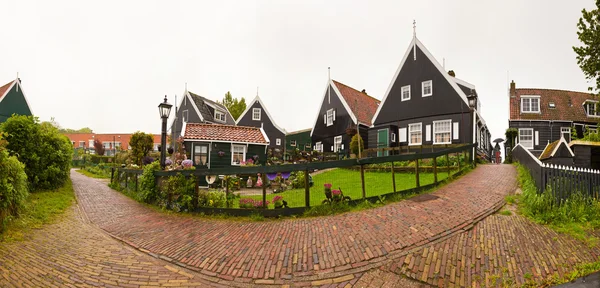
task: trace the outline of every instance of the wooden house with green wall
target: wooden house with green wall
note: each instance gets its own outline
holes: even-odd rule
[[[22,87],[21,82],[19,78],[18,78],[0,87],[0,123],[4,122],[10,117],[14,114],[31,116],[32,112]]]
[[[311,138],[310,134],[312,129],[308,127],[308,129],[301,130],[287,133],[286,138],[286,152],[290,152],[296,149],[300,151],[312,151],[312,145]]]
[[[264,166],[266,159],[266,153],[269,143],[269,139],[262,128],[215,124],[191,123],[184,123],[183,132],[184,144],[188,159],[192,160],[197,169],[209,168],[223,168],[242,165],[250,159],[255,162]]]

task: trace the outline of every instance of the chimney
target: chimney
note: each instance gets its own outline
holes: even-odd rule
[[[510,84],[510,97],[512,98],[516,97],[516,85],[513,79]]]
[[[455,72],[453,70],[449,70],[448,73],[450,76],[455,77]]]
[[[366,89],[362,89],[362,91],[361,92],[365,94],[367,94],[366,91]]]

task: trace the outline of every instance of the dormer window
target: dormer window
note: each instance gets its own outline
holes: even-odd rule
[[[540,96],[521,96],[521,113],[540,113]]]
[[[588,117],[596,117],[600,116],[600,110],[599,112],[596,106],[597,106],[597,102],[587,101],[584,105],[585,110]]]
[[[252,120],[256,121],[260,121],[261,119],[261,108],[253,108],[252,113]]]
[[[221,122],[225,122],[226,121],[225,114],[224,112],[217,110],[215,110],[214,119]]]
[[[433,94],[432,91],[432,80],[430,80],[422,82],[422,97],[425,97],[430,96]]]
[[[556,106],[554,102],[550,102],[549,104],[549,108],[553,108],[552,109],[556,108]]]

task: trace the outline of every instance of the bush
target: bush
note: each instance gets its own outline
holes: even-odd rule
[[[0,232],[3,231],[9,221],[14,217],[18,216],[22,209],[28,195],[27,186],[27,177],[24,169],[24,165],[18,161],[17,157],[10,156],[3,146],[4,144],[0,143]],[[3,140],[0,137],[0,142]]]
[[[95,154],[91,154],[89,157],[89,161],[93,163],[94,164],[107,163],[112,162],[113,157],[109,156],[104,156]]]
[[[352,138],[350,144],[350,151],[358,157],[359,153],[359,148],[361,152],[362,151],[364,150],[364,142],[361,136],[357,132]]]
[[[201,191],[199,195],[199,201],[198,205],[200,206],[209,207],[213,207],[217,208],[222,207],[226,207],[227,203],[227,197],[225,192],[224,191],[216,190],[211,190],[207,191]]]
[[[6,146],[9,155],[17,157],[20,162],[24,164],[30,190],[35,191],[43,189],[54,189],[62,186],[69,177],[71,160],[73,153],[73,148],[71,143],[67,137],[59,133],[58,129],[51,124],[46,122],[40,124],[37,117],[30,116],[14,115],[0,126],[0,130],[6,134],[5,140],[9,143]]]
[[[156,161],[144,167],[143,172],[139,180],[139,187],[140,191],[139,200],[148,203],[154,203],[158,198],[158,194],[154,172],[160,170],[160,165],[158,161]]]
[[[197,206],[198,198],[195,192],[195,183],[194,178],[191,177],[187,178],[179,173],[177,175],[168,177],[162,184],[159,202],[159,206],[178,211],[185,210],[191,210]]]
[[[132,160],[135,164],[142,165],[142,161],[144,157],[148,155],[153,148],[153,142],[154,140],[152,135],[137,131],[131,137],[129,143],[131,150],[130,154],[132,158]]]

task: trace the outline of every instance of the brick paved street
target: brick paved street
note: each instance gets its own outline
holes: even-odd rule
[[[85,222],[76,205],[58,223],[45,226],[41,229],[37,229],[27,236],[27,240],[9,243],[0,243],[0,287],[92,287],[96,286],[115,287],[164,287],[175,286],[198,287],[207,287],[211,286],[210,282],[201,279],[200,275],[183,271],[178,267],[153,258],[116,241],[103,233],[97,228]]]
[[[356,283],[366,270],[379,267],[401,256],[409,250],[466,229],[498,208],[503,202],[503,197],[516,188],[516,170],[510,165],[480,165],[476,170],[433,193],[434,197],[421,196],[375,209],[327,217],[258,222],[215,220],[158,213],[107,187],[104,183],[72,171],[73,184],[80,204],[91,221],[115,237],[142,251],[198,272],[216,284],[283,284],[293,281],[295,285],[322,285],[343,286]]]

